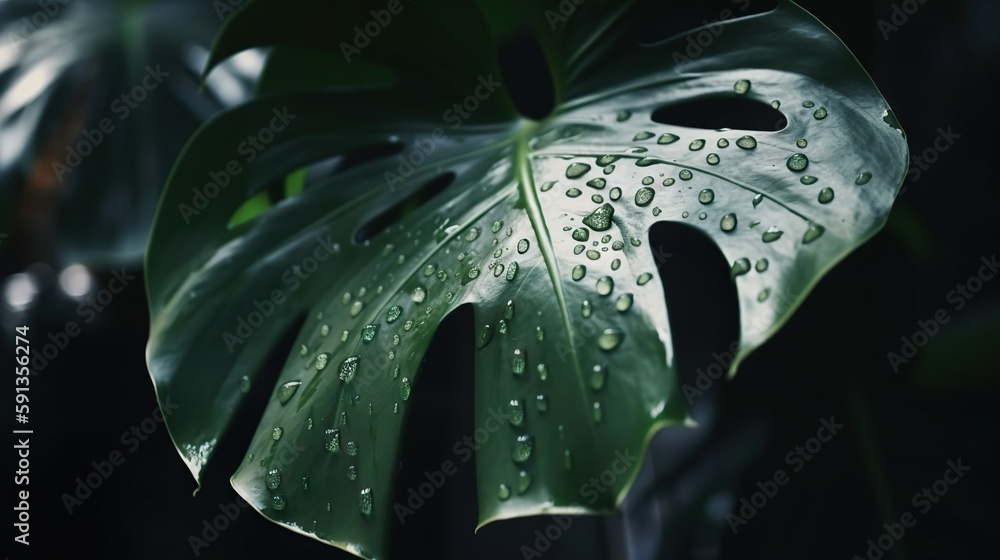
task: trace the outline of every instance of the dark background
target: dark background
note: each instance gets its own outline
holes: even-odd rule
[[[928,0],[886,39],[876,23],[893,16],[890,2],[800,2],[839,35],[869,72],[906,130],[912,154],[919,156],[945,128],[960,136],[917,180],[908,179],[884,230],[837,266],[820,283],[790,321],[771,341],[745,361],[733,382],[715,384],[694,411],[704,428],[695,436],[661,433],[653,443],[648,469],[632,491],[624,516],[576,518],[544,558],[715,559],[740,558],[851,558],[912,507],[910,497],[942,477],[949,461],[960,460],[972,469],[902,537],[884,558],[979,558],[992,549],[997,520],[998,366],[1000,355],[1000,279],[988,282],[965,308],[956,312],[946,295],[1000,250],[997,177],[985,148],[996,145],[996,69],[1000,60],[1000,4],[993,2]],[[247,439],[228,440],[208,470],[200,493],[161,425],[132,453],[121,435],[151,416],[156,403],[143,356],[149,324],[141,273],[138,278],[45,369],[32,378],[31,549],[12,545],[11,558],[193,558],[188,536],[202,534],[204,521],[238,498],[227,481]],[[678,362],[688,382],[736,337],[735,295],[724,259],[711,244],[681,228],[665,226],[654,230],[650,246],[671,254],[661,269],[673,323],[687,327],[677,330]],[[414,396],[399,494],[452,456],[451,445],[473,430],[471,315],[458,312],[444,324],[437,338],[467,342],[433,346]],[[553,520],[544,516],[491,524],[475,534],[474,465],[470,462],[393,536],[393,557],[517,558]],[[249,509],[245,510],[200,554],[200,558],[351,558],[348,554],[280,528]],[[10,237],[0,244],[2,277],[33,267],[44,288],[27,317],[4,312],[4,339],[13,338],[13,324],[27,323],[35,346],[77,317],[74,303],[59,290],[52,266],[39,264]],[[821,418],[833,417],[846,426],[734,535],[724,518],[779,468],[791,472],[784,455],[816,434]],[[886,356],[943,307],[952,318],[915,358],[894,373]],[[126,461],[69,515],[60,497],[117,449]],[[664,24],[687,27],[716,17],[730,2],[679,2],[681,17]],[[97,271],[96,287],[106,286],[111,274]],[[280,367],[286,348],[277,349],[273,364]]]

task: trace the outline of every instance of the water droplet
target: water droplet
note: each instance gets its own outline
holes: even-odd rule
[[[622,195],[622,191],[619,187],[615,187],[610,190],[609,196],[612,201],[616,201],[619,200]]]
[[[519,474],[518,479],[518,493],[523,494],[529,489],[533,481],[532,476],[526,471],[521,470]]]
[[[506,277],[505,277],[508,282],[513,281],[517,274],[519,267],[518,263],[516,261],[512,261],[508,266]]]
[[[345,450],[348,455],[352,456],[356,456],[358,452],[358,445],[355,441],[351,440],[345,444]]]
[[[773,100],[771,103],[772,108],[777,110],[778,109],[780,108],[781,104],[782,103],[778,100]]]
[[[328,451],[333,452],[338,452],[340,448],[340,434],[339,429],[329,429],[325,431],[326,440],[325,447]]]
[[[285,405],[289,402],[296,392],[301,384],[299,381],[291,381],[283,384],[278,388],[277,396],[280,404]]]
[[[704,220],[707,219],[708,216],[706,212],[703,212],[699,213],[698,217],[700,220]]]
[[[351,302],[352,298],[352,294],[349,292],[345,292],[342,297],[341,300],[344,306],[348,305]]]
[[[495,277],[498,277],[503,274],[504,268],[505,268],[503,264],[502,263],[498,263],[492,264],[492,262],[490,266],[493,268],[493,273]]]
[[[610,294],[613,290],[614,286],[614,282],[612,278],[608,276],[605,276],[600,278],[597,282],[597,290],[598,294],[602,296],[606,296]]]
[[[572,469],[572,456],[571,451],[567,449],[568,450],[564,450],[564,467],[567,471]]]
[[[662,185],[667,187],[671,186],[675,183],[675,179],[671,178],[666,178],[662,183]]]
[[[536,404],[539,411],[543,413],[547,411],[549,406],[547,396],[540,394],[536,398]]]
[[[597,189],[604,189],[606,185],[606,180],[602,178],[597,178],[599,179],[594,179],[588,182],[587,186]]]
[[[749,272],[750,268],[750,263],[749,259],[745,258],[740,258],[734,262],[731,268],[731,277],[735,278],[736,277],[743,275]]]
[[[320,332],[321,336],[326,336],[330,333],[330,329],[329,325],[325,324],[323,324],[320,329]]]
[[[240,388],[241,392],[245,394],[249,392],[251,388],[251,381],[249,376],[243,375],[240,380]]]
[[[633,303],[633,294],[626,293],[619,296],[616,301],[615,306],[616,310],[620,312],[624,312],[628,311],[631,307]]]
[[[508,300],[505,307],[504,314],[504,318],[509,320],[512,319],[515,314],[516,309],[515,304],[513,300]]]
[[[809,165],[808,157],[805,154],[797,153],[789,157],[786,163],[788,169],[794,172],[804,171]]]
[[[372,488],[366,488],[361,491],[359,498],[359,506],[361,513],[367,516],[372,514],[373,504]]]
[[[512,458],[515,463],[524,463],[530,458],[533,447],[533,436],[526,434],[518,437],[513,447],[512,454]]]
[[[724,138],[720,138],[717,142],[717,147],[721,149],[724,149],[728,147],[730,143],[728,139]]]
[[[275,442],[276,441],[280,440],[283,435],[283,428],[279,427],[275,427],[272,432],[272,438]]]
[[[803,107],[810,108],[814,107],[815,106],[814,102],[810,101],[811,100],[807,100],[803,102]]]
[[[738,80],[734,85],[734,90],[736,94],[740,95],[744,95],[750,90],[751,86],[751,82],[748,80]]]
[[[265,484],[267,488],[271,490],[275,490],[279,487],[281,480],[281,469],[272,469],[267,472],[265,479]]]
[[[501,501],[505,501],[510,497],[511,493],[510,488],[505,484],[500,484],[498,490],[498,499]]]
[[[587,164],[578,162],[573,164],[569,165],[566,171],[566,177],[570,179],[575,179],[580,177],[590,171],[591,166]]]
[[[783,235],[783,231],[782,231],[775,226],[771,226],[762,236],[762,240],[766,243],[770,243],[776,241]]]
[[[598,158],[596,162],[598,166],[602,167],[606,167],[614,163],[620,159],[620,156],[609,155],[605,155]]]
[[[340,381],[349,382],[353,377],[357,370],[360,358],[359,356],[350,356],[341,363],[338,371]]]
[[[498,323],[498,327],[497,329],[500,334],[506,334],[508,330],[507,321],[503,319],[501,319]]]
[[[540,363],[536,368],[541,381],[545,381],[548,375],[547,368],[544,363]]]
[[[604,204],[598,208],[582,220],[584,224],[597,231],[605,231],[611,228],[613,222],[612,219],[614,215],[614,207],[609,204]]]
[[[651,176],[647,176],[642,179],[642,184],[645,185],[651,185],[654,181],[653,177]]]
[[[804,139],[798,139],[796,142],[797,147],[801,149],[805,149],[808,145],[808,141],[807,140],[803,138]]]
[[[512,372],[516,375],[521,375],[524,373],[526,365],[526,350],[518,348],[513,350],[513,356],[511,360],[511,366]]]
[[[597,203],[595,204],[600,204],[604,202],[604,200],[603,196],[596,194],[591,197],[592,202]]]
[[[835,194],[832,188],[826,187],[820,191],[818,197],[818,201],[823,204],[827,204],[833,201]]]
[[[468,271],[467,275],[469,279],[475,279],[479,276],[481,271],[479,267],[478,266],[474,266]]]
[[[656,142],[661,145],[666,145],[671,144],[679,140],[679,136],[669,133],[663,133]]]
[[[495,234],[499,232],[502,228],[504,224],[503,220],[498,220],[493,223],[493,224],[491,228],[491,232]]]
[[[706,158],[706,162],[711,165],[716,165],[720,162],[720,158],[717,154],[713,153],[710,153]]]
[[[364,303],[359,300],[353,303],[350,308],[350,317],[356,317],[360,314],[364,307]]]
[[[699,193],[698,198],[699,202],[706,205],[712,203],[714,200],[714,191],[710,189],[704,189]]]
[[[690,170],[686,169],[684,169],[679,172],[679,177],[680,179],[685,181],[689,180],[693,178],[693,174]]]
[[[754,136],[746,135],[741,137],[736,141],[736,145],[741,148],[747,150],[755,149],[757,146],[757,142]]]
[[[282,495],[275,495],[272,499],[272,508],[277,511],[283,510],[286,506],[287,502],[286,498]]]
[[[815,119],[820,120],[824,119],[828,116],[828,112],[824,107],[820,107],[815,111],[813,115]]]
[[[698,151],[704,148],[705,144],[706,143],[704,139],[696,139],[689,144],[689,150],[694,151]]]
[[[364,343],[369,343],[373,341],[377,335],[379,324],[368,324],[363,327],[361,333],[361,338]]]
[[[348,479],[353,481],[357,479],[357,467],[354,465],[350,465],[348,468]]]
[[[639,275],[637,279],[637,285],[642,286],[649,282],[654,276],[650,273],[646,272]]]
[[[758,302],[763,302],[768,298],[770,293],[770,289],[766,288],[759,293],[757,297]]]
[[[448,275],[445,271],[441,270],[442,271],[438,271],[437,276],[440,282],[441,281],[445,281],[448,279]]]
[[[558,181],[548,181],[543,183],[540,187],[540,191],[542,192],[546,192],[552,189],[557,182]]]
[[[856,185],[864,185],[868,183],[873,177],[872,173],[868,172],[863,172],[857,177],[855,181]]]
[[[584,300],[581,305],[581,313],[584,318],[589,318],[592,313],[592,306],[589,300]]]
[[[411,391],[411,385],[409,380],[406,376],[401,379],[400,392],[400,396],[403,401],[407,401],[410,395]]]
[[[649,205],[655,196],[655,192],[652,188],[646,187],[638,189],[635,195],[635,203],[637,206],[644,207]]]
[[[622,122],[626,121],[631,117],[632,113],[627,110],[622,110],[617,113],[616,118],[617,122]]]
[[[481,331],[477,339],[476,346],[479,349],[481,349],[488,345],[492,339],[494,335],[494,330],[492,326],[486,323]]]
[[[307,355],[309,350],[307,345],[302,345],[300,346],[300,350],[299,352],[300,356],[305,356]]]
[[[624,332],[616,328],[607,328],[597,338],[598,345],[602,350],[609,351],[615,349],[622,341],[625,335]]]
[[[404,324],[404,331],[408,331],[411,330],[414,324],[412,320],[407,320]]]
[[[595,250],[587,250],[586,253],[587,258],[593,261],[599,260],[600,256],[599,252]]]
[[[581,242],[585,242],[589,240],[589,230],[585,228],[579,228],[574,230],[571,235],[574,240]]]
[[[390,324],[398,320],[402,313],[402,308],[399,306],[391,306],[387,311],[386,322]]]
[[[752,201],[753,207],[755,208],[762,202],[764,198],[764,194],[759,194],[755,195]]]
[[[621,260],[616,258],[612,261],[611,266],[612,270],[615,271],[619,269],[621,265]]]
[[[633,141],[642,141],[647,140],[655,136],[655,134],[647,131],[643,131],[638,133],[634,136]]]
[[[810,223],[803,237],[802,243],[806,244],[810,243],[822,236],[825,231],[825,227],[812,223]]]
[[[624,245],[625,246],[623,241],[618,240],[613,243],[612,244],[612,250],[616,251],[620,251],[624,249]]]
[[[401,369],[399,365],[396,365],[393,370],[392,375],[394,380],[398,378],[400,373]]]
[[[520,426],[523,424],[524,416],[524,408],[519,399],[512,399],[508,402],[511,408],[510,423],[515,426]]]
[[[760,273],[766,271],[769,265],[769,261],[765,258],[762,258],[757,261],[755,265],[755,270]]]
[[[575,255],[579,255],[580,254],[584,251],[585,247],[585,246],[581,244],[575,246],[573,251]]]
[[[814,176],[809,175],[805,175],[800,178],[800,182],[805,185],[810,185],[814,184],[818,182],[818,178]]]
[[[583,192],[579,189],[574,187],[569,189],[565,193],[567,197],[571,198],[575,198],[579,197],[582,193]]]
[[[737,218],[735,214],[731,213],[724,215],[720,222],[720,228],[725,232],[731,232],[736,228],[737,224]]]

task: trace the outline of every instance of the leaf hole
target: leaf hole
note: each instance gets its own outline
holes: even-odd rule
[[[787,118],[779,111],[767,104],[737,96],[733,92],[731,97],[704,97],[660,107],[652,113],[651,118],[656,123],[692,128],[711,129],[730,129],[760,131],[780,131],[787,126]]]

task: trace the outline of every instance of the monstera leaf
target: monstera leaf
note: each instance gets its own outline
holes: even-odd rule
[[[394,502],[399,443],[412,390],[421,383],[420,362],[442,318],[471,303],[477,329],[463,342],[476,345],[476,426],[483,434],[476,453],[480,522],[537,514],[614,512],[638,470],[646,441],[656,429],[687,422],[674,357],[667,307],[646,233],[658,221],[682,222],[712,238],[730,262],[739,297],[741,338],[730,372],[781,325],[824,272],[882,227],[906,169],[907,144],[886,103],[843,44],[810,15],[787,1],[771,12],[717,24],[711,45],[696,59],[685,52],[693,33],[639,46],[636,31],[649,14],[640,7],[592,0],[561,16],[556,3],[521,3],[522,15],[534,24],[553,74],[557,108],[540,123],[516,115],[503,85],[486,19],[472,3],[405,3],[390,19],[361,8],[282,4],[268,0],[248,4],[230,18],[215,46],[214,61],[245,48],[271,43],[314,53],[316,73],[361,72],[354,63],[392,69],[391,82],[358,90],[312,81],[296,88],[296,56],[275,57],[273,92],[211,120],[190,141],[173,170],[160,205],[146,259],[152,323],[147,359],[160,399],[178,405],[167,426],[182,456],[198,479],[250,388],[266,380],[272,395],[249,449],[232,480],[237,491],[270,520],[363,557],[384,557],[391,520],[406,513]],[[662,122],[671,109],[709,100],[764,109],[787,121],[779,130],[680,126]],[[305,317],[278,381],[260,369],[271,347]],[[269,186],[304,167],[311,178],[297,196],[260,201]],[[367,43],[354,33],[378,17],[391,20]],[[597,488],[587,481],[612,468],[612,483]],[[254,138],[262,149],[242,150]]]
[[[55,199],[56,215],[40,220],[47,229],[54,217],[59,224],[59,245],[63,259],[114,262],[141,260],[164,178],[188,137],[213,113],[247,99],[251,93],[256,75],[250,55],[226,64],[200,91],[199,77],[220,19],[206,2],[159,0],[143,3],[103,0],[40,3],[32,0],[11,0],[0,5],[0,185],[0,231],[10,231],[13,220],[39,214],[38,200]],[[28,236],[47,237],[47,233],[28,231]]]

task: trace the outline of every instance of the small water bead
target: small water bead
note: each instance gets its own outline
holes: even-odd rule
[[[757,261],[755,265],[755,270],[760,273],[765,272],[768,268],[769,262],[766,258],[762,258]]]
[[[622,191],[619,187],[615,187],[610,191],[609,196],[612,201],[616,201],[620,199],[622,195]]]
[[[533,481],[533,477],[526,471],[521,470],[519,474],[518,479],[518,493],[523,494],[529,489]]]
[[[770,294],[770,288],[766,288],[760,292],[757,297],[758,302],[763,302],[768,299],[768,298]]]
[[[684,169],[679,172],[679,177],[680,179],[685,181],[690,180],[693,178],[693,174],[690,170],[686,169]]]
[[[404,331],[410,331],[414,325],[413,321],[411,320],[407,320],[404,324]]]
[[[372,488],[364,488],[359,495],[359,508],[362,514],[367,516],[372,514],[373,506]]]
[[[818,197],[818,201],[823,204],[827,204],[833,201],[835,194],[833,188],[826,187],[820,191]]]
[[[591,167],[589,164],[577,162],[569,165],[566,171],[566,177],[570,179],[575,179],[580,177],[590,171]]]
[[[496,278],[502,275],[505,267],[502,263],[497,263],[493,264],[489,265],[493,268],[493,273]]]
[[[675,179],[671,178],[666,178],[662,183],[663,186],[667,187],[671,186],[675,183]]]
[[[647,272],[639,275],[637,279],[637,285],[642,286],[646,284],[653,279],[653,275]]]
[[[855,181],[856,185],[864,185],[868,183],[873,177],[872,173],[868,172],[864,172],[859,175]]]
[[[468,271],[467,275],[469,279],[475,279],[479,276],[481,271],[479,267],[478,266],[474,266]]]
[[[604,197],[598,194],[594,194],[591,198],[592,202],[597,203],[595,204],[600,204],[604,202]]]
[[[621,260],[616,258],[612,261],[611,266],[612,270],[615,271],[619,269],[621,265]]]
[[[658,207],[654,207],[652,211],[652,215],[655,217],[658,217],[662,212],[662,210]]]
[[[588,229],[584,228],[579,228],[574,230],[571,235],[574,240],[581,242],[585,242],[589,240],[590,233]]]
[[[586,253],[587,258],[593,261],[599,260],[600,256],[599,252],[595,250],[587,250]]]
[[[688,218],[690,214],[686,211],[683,211],[681,215],[683,219],[684,218]]]
[[[495,234],[499,232],[502,228],[504,224],[503,220],[498,220],[493,223],[493,224],[491,228],[491,232]]]
[[[537,325],[536,330],[536,340],[540,342],[544,340],[544,331],[542,327]]]
[[[584,300],[581,305],[581,315],[585,318],[589,318],[592,313],[592,305],[588,300]]]
[[[804,170],[808,167],[809,163],[808,157],[804,154],[798,153],[789,157],[786,163],[788,169],[794,172],[799,172]]]
[[[638,238],[632,237],[630,239],[630,243],[633,247],[637,247],[641,246],[642,242]]]
[[[314,423],[312,418],[310,417],[308,418],[307,419],[307,430],[311,430],[313,427]]]
[[[696,139],[689,144],[689,150],[694,151],[698,151],[704,148],[705,144],[705,139]]]
[[[283,435],[284,432],[282,427],[275,427],[272,432],[272,439],[275,441],[279,441]]]
[[[364,307],[364,303],[360,300],[353,303],[350,308],[350,317],[356,317],[360,314]]]
[[[615,307],[617,311],[624,313],[630,309],[633,303],[634,298],[632,294],[621,294],[617,299],[615,303]]]
[[[387,311],[386,318],[386,322],[390,324],[398,320],[402,313],[402,309],[399,305],[390,307]]]
[[[597,337],[598,347],[605,351],[609,351],[615,349],[622,341],[625,335],[622,330],[615,328],[607,328]]]
[[[604,296],[608,296],[613,290],[614,286],[614,282],[612,278],[608,276],[605,276],[600,278],[597,282],[597,291],[599,295]]]
[[[809,175],[805,175],[800,178],[800,182],[805,185],[810,185],[814,184],[818,182],[818,178],[814,176]]]
[[[447,280],[448,279],[448,275],[445,271],[441,270],[442,271],[438,271],[437,276],[438,280],[443,282]]]
[[[564,467],[567,471],[572,469],[572,456],[571,451],[567,449],[568,450],[564,450]]]
[[[357,467],[354,465],[350,465],[348,468],[348,479],[352,481],[356,480],[358,475],[357,471]]]
[[[425,277],[428,277],[432,275],[436,272],[436,265],[434,264],[429,264],[425,266],[423,273]]]
[[[540,191],[542,192],[546,192],[550,190],[554,187],[557,182],[558,181],[548,181],[543,183],[540,187]]]
[[[394,346],[398,346],[399,345],[401,340],[399,335],[398,334],[394,334],[396,335],[393,335],[393,344]]]
[[[471,228],[466,232],[465,237],[465,241],[473,241],[478,238],[480,232],[479,228]]]
[[[529,433],[524,435],[518,436],[512,450],[512,458],[515,463],[524,463],[530,458],[533,448],[533,437]]]
[[[548,409],[548,400],[545,395],[539,394],[536,398],[536,404],[539,411],[545,413]]]
[[[245,394],[249,392],[252,384],[249,376],[245,375],[240,378],[240,388],[241,392]]]
[[[609,175],[614,172],[614,171],[616,167],[615,165],[610,165],[606,167],[605,167],[603,171],[604,174]]]
[[[813,116],[816,120],[820,120],[824,119],[828,116],[828,112],[826,108],[820,107],[815,111]]]
[[[748,135],[744,135],[736,141],[736,145],[742,149],[747,150],[755,149],[757,147],[757,143],[756,139],[752,136]]]
[[[329,452],[338,452],[340,448],[340,434],[339,429],[329,429],[325,431],[326,440],[325,447]]]
[[[644,207],[649,205],[655,196],[655,192],[652,188],[646,187],[638,189],[635,195],[635,203],[637,206]]]
[[[526,350],[518,348],[513,350],[513,355],[511,361],[511,370],[516,375],[521,375],[524,373],[526,366]]]
[[[515,314],[516,309],[515,304],[513,300],[508,300],[505,307],[504,312],[504,318],[508,320],[512,319]]]
[[[778,240],[785,233],[775,226],[771,226],[762,236],[762,241],[766,243],[770,243]]]
[[[309,350],[307,345],[302,345],[300,346],[300,350],[299,352],[300,356],[305,356],[307,355]]]
[[[720,162],[720,158],[717,154],[713,153],[710,153],[706,158],[706,162],[711,165],[716,165]]]
[[[811,243],[823,235],[825,231],[825,227],[812,223],[810,223],[803,237],[802,243],[806,244]]]
[[[701,212],[698,216],[699,220],[703,220],[707,219],[708,216],[706,212]]]
[[[593,417],[596,423],[600,423],[603,418],[603,412],[601,406],[599,402],[595,401],[593,405]]]
[[[611,234],[607,234],[601,237],[601,243],[606,244],[610,242],[612,238]]]
[[[279,487],[281,480],[281,469],[272,469],[267,472],[265,479],[265,484],[267,488],[271,490],[275,490]]]
[[[400,396],[403,401],[407,401],[411,393],[411,385],[409,380],[406,376],[401,379],[400,392]]]
[[[735,93],[739,95],[743,95],[750,91],[751,86],[751,82],[748,80],[738,80],[734,85],[734,89]]]
[[[351,302],[352,298],[352,294],[349,292],[345,292],[342,297],[341,300],[344,306],[348,305]]]
[[[519,265],[515,260],[509,263],[507,269],[507,273],[505,277],[508,282],[513,281],[515,278],[519,269]]]
[[[651,185],[654,181],[653,177],[649,176],[647,176],[642,179],[642,184],[645,185]]]
[[[699,193],[698,198],[699,202],[706,205],[712,203],[714,200],[714,191],[710,189],[704,189]]]
[[[624,242],[620,240],[613,242],[612,245],[612,250],[616,251],[620,251],[624,249]]]
[[[584,251],[585,247],[585,246],[581,244],[582,245],[577,245],[575,246],[573,251],[575,255],[579,255],[580,254]]]
[[[277,397],[281,405],[286,405],[292,398],[297,391],[302,382],[299,381],[292,381],[284,383],[280,386],[277,392]]]
[[[540,381],[546,381],[548,373],[547,368],[545,364],[540,364],[536,367]]]
[[[574,281],[578,281],[584,278],[587,270],[586,266],[582,265],[576,265],[572,270],[572,278]]]
[[[728,147],[730,143],[728,139],[724,138],[720,138],[717,142],[717,147],[721,149],[724,149]]]
[[[588,186],[597,189],[605,189],[607,182],[604,178],[598,178],[590,181],[585,184]]]
[[[329,325],[325,324],[323,324],[320,329],[320,332],[321,336],[326,336],[330,333],[330,329]]]
[[[498,490],[498,498],[500,501],[504,501],[508,499],[511,495],[511,491],[509,487],[505,484],[500,484]]]
[[[283,510],[286,506],[287,502],[286,498],[282,495],[275,495],[272,499],[272,508],[277,511]]]
[[[647,140],[654,137],[655,135],[654,133],[646,131],[637,133],[633,138],[633,141],[642,141]]]
[[[743,275],[749,272],[751,267],[750,260],[747,258],[741,258],[736,260],[732,266],[730,273],[733,278]]]
[[[606,167],[614,163],[620,159],[620,156],[611,155],[605,155],[598,158],[596,162],[598,166],[602,167]]]
[[[394,380],[398,378],[400,373],[401,369],[399,365],[396,365],[393,370],[392,375]]]
[[[807,108],[811,108],[815,106],[815,103],[809,100],[805,100],[802,105]]]
[[[358,452],[358,444],[352,440],[347,442],[345,446],[345,450],[349,456],[356,456]]]
[[[720,222],[720,228],[725,232],[731,232],[736,228],[737,224],[737,218],[735,214],[730,213],[723,216]]]
[[[762,194],[756,194],[752,200],[752,204],[755,209],[764,199],[764,195]]]
[[[778,109],[780,108],[781,104],[782,103],[778,100],[773,100],[771,103],[772,108],[777,110]]]
[[[627,110],[622,110],[617,113],[616,118],[616,122],[625,122],[631,117],[632,113]]]
[[[808,141],[806,139],[802,138],[803,139],[798,139],[796,142],[796,146],[801,149],[805,149],[808,145]]]
[[[579,189],[574,187],[569,189],[565,193],[567,197],[571,198],[575,198],[579,197],[582,193],[583,192]]]
[[[360,359],[360,356],[352,356],[345,359],[341,364],[339,368],[339,379],[342,381],[347,382],[352,379],[357,370]]]
[[[671,144],[679,140],[680,138],[679,136],[669,133],[664,133],[658,138],[657,143],[660,145],[666,145]]]
[[[749,227],[752,229],[759,225],[760,225],[761,222],[759,220],[755,220],[751,222]]]
[[[598,208],[588,216],[583,219],[583,223],[596,231],[605,231],[611,228],[613,223],[614,207],[606,203]]]

